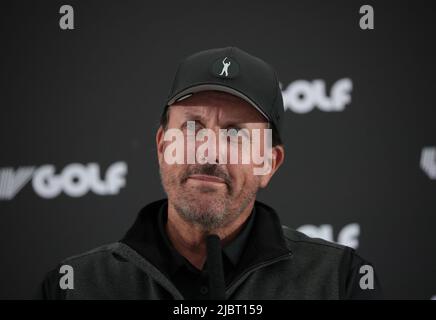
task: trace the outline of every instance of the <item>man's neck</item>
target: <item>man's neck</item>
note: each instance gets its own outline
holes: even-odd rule
[[[236,219],[222,228],[211,231],[206,231],[199,226],[185,221],[180,216],[169,200],[168,203],[168,216],[167,223],[165,227],[166,232],[172,244],[178,252],[194,265],[197,269],[202,270],[204,264],[207,256],[206,239],[209,234],[217,234],[221,240],[221,245],[224,246],[233,240],[238,235],[251,213],[254,205],[254,201],[249,205],[245,209]]]

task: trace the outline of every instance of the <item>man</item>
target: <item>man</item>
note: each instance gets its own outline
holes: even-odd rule
[[[157,153],[162,183],[168,199],[153,202],[142,209],[136,221],[122,240],[65,260],[46,277],[41,289],[42,297],[51,299],[309,299],[378,298],[379,286],[372,267],[349,248],[318,239],[313,239],[282,225],[276,212],[270,207],[255,200],[258,190],[266,187],[283,162],[285,154],[280,135],[281,122],[284,108],[278,80],[274,71],[267,63],[235,47],[230,47],[199,52],[187,58],[180,64],[167,100],[156,136]],[[74,273],[74,288],[68,288],[67,277],[58,271],[66,264]],[[253,156],[259,151],[258,157],[242,161],[243,156]]]

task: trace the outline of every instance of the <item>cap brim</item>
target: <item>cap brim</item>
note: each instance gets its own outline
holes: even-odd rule
[[[235,89],[224,85],[216,84],[199,84],[201,85],[196,85],[188,88],[178,93],[171,98],[167,103],[167,106],[183,100],[189,97],[196,92],[207,91],[211,90],[216,91],[225,92],[236,96],[243,99],[249,103],[258,111],[269,121],[271,121],[265,112],[251,99],[247,96],[241,92],[236,90]]]

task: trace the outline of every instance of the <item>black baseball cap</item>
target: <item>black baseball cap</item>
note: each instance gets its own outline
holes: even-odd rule
[[[274,69],[266,62],[236,47],[227,47],[223,48],[210,49],[193,54],[181,61],[178,68],[169,94],[166,103],[166,107],[177,102],[189,97],[197,92],[209,90],[221,91],[235,95],[247,101],[255,108],[270,122],[275,126],[276,130],[280,133],[281,129],[281,122],[284,112],[283,101],[278,79]]]

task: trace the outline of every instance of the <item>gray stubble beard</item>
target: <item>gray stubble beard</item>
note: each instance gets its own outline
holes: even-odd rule
[[[235,221],[256,196],[258,188],[246,191],[242,202],[238,209],[229,210],[229,205],[227,199],[220,197],[207,204],[201,204],[200,209],[198,206],[199,202],[198,200],[202,193],[215,192],[211,189],[199,190],[198,195],[194,195],[190,192],[186,192],[185,195],[176,195],[172,196],[166,186],[167,185],[176,185],[180,182],[175,178],[171,179],[162,174],[162,170],[160,170],[162,184],[166,192],[176,211],[182,219],[188,223],[195,225],[200,226],[202,230],[208,233],[212,231],[225,227]],[[222,208],[218,213],[217,208]],[[185,197],[189,194],[188,198]]]

